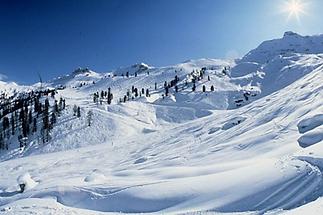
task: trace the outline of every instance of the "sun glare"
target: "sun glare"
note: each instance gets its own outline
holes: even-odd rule
[[[294,2],[290,2],[288,8],[288,10],[292,13],[296,14],[302,11],[302,7],[300,3],[298,2],[292,1]]]
[[[304,1],[298,0],[287,0],[283,6],[283,11],[284,13],[288,13],[288,20],[293,19],[291,18],[296,18],[298,22],[300,19],[301,15],[305,15],[306,13],[305,11],[306,7],[306,3],[305,5]]]

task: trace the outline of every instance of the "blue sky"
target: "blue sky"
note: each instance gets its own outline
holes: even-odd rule
[[[293,17],[287,21],[288,14],[280,12],[284,0],[101,0],[68,0],[62,1],[0,0],[0,74],[7,76],[11,80],[21,83],[32,83],[37,81],[37,73],[41,74],[45,80],[69,73],[78,67],[88,67],[99,72],[104,72],[121,66],[125,66],[139,62],[145,62],[154,66],[163,66],[182,62],[188,59],[205,58],[224,58],[234,55],[242,56],[265,40],[281,37],[285,31],[291,30],[305,35],[319,34],[323,33],[323,24],[320,15],[323,10],[323,0],[302,0],[309,3],[306,9],[307,15],[302,15],[299,22]]]

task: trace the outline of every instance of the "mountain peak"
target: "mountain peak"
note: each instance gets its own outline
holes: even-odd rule
[[[131,66],[133,68],[135,68],[141,70],[146,70],[150,68],[151,67],[147,64],[142,62],[140,63],[138,63]]]
[[[285,32],[283,37],[285,38],[288,37],[302,37],[302,36],[296,33],[291,31],[286,31],[288,32]]]
[[[281,55],[287,55],[295,53],[304,54],[316,54],[323,53],[323,35],[311,36],[303,36],[298,34],[290,31],[284,33],[284,37],[283,38],[266,41],[261,44],[255,49],[251,51],[245,56],[243,57],[242,61],[247,62],[254,62],[262,64],[271,61],[275,57]]]
[[[74,70],[72,74],[74,75],[83,74],[91,72],[91,70],[87,68],[82,68],[81,67],[77,68],[76,70]]]

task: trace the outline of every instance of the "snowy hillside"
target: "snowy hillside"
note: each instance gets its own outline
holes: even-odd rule
[[[37,135],[29,138],[26,147],[19,148],[13,138],[8,150],[0,150],[0,214],[97,214],[128,213],[189,214],[321,214],[323,206],[323,177],[323,36],[304,37],[288,31],[283,38],[265,42],[242,58],[235,61],[211,59],[190,60],[179,64],[160,68],[149,66],[143,63],[121,68],[105,73],[99,73],[86,69],[78,69],[71,74],[46,82],[44,86],[57,88],[56,100],[64,97],[67,107],[60,114],[50,134],[50,142],[42,143]],[[112,103],[108,104],[106,96],[101,96],[109,87],[113,95]],[[80,118],[73,114],[74,105],[80,107]],[[91,126],[88,126],[88,112],[93,112]],[[19,184],[26,184],[24,192],[20,193]],[[95,100],[97,92],[99,99]]]
[[[296,53],[313,54],[318,54],[323,53],[323,35],[311,36],[302,36],[296,33],[292,32],[286,32],[282,38],[264,42],[258,47],[254,50],[250,51],[247,55],[242,58],[242,62],[255,62],[263,64],[268,62],[272,59],[280,55],[287,55]]]

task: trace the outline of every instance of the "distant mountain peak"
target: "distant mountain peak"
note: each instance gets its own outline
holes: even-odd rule
[[[80,68],[75,69],[72,74],[75,75],[89,73],[92,71],[88,68],[84,68],[78,67]]]
[[[296,33],[291,31],[286,31],[288,32],[285,32],[283,37],[285,38],[286,37],[302,37],[302,36]]]
[[[142,63],[138,63],[131,66],[133,68],[135,68],[141,70],[146,70],[150,68],[151,68],[148,64],[141,62]]]
[[[295,53],[306,54],[318,54],[323,53],[323,35],[303,36],[291,31],[284,32],[283,38],[265,41],[262,43],[255,49],[251,51],[246,55],[242,59],[243,62],[254,62],[262,64],[267,63],[277,56],[282,55],[282,56],[291,54]]]

